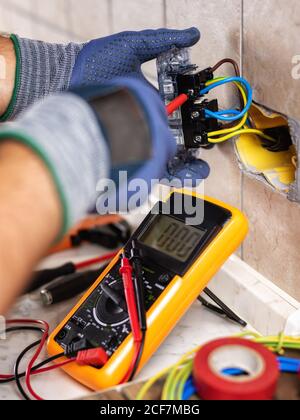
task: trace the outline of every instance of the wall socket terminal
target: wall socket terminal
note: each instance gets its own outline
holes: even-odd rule
[[[208,81],[213,79],[213,73],[211,67],[199,72],[197,65],[192,64],[189,49],[181,49],[173,48],[173,49],[159,56],[157,62],[159,86],[160,94],[166,105],[182,93],[189,95],[189,100],[169,117],[169,124],[177,143],[179,150],[183,148],[188,149],[211,148],[214,146],[208,142],[208,132],[218,130],[220,126],[217,120],[212,118],[206,118],[205,113],[205,108],[217,113],[218,109],[218,101],[205,99],[201,93]]]

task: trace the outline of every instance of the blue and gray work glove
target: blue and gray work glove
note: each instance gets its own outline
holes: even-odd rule
[[[0,119],[2,121],[13,119],[29,106],[38,100],[52,94],[84,86],[101,85],[117,77],[130,76],[143,80],[141,68],[142,64],[156,57],[174,46],[181,48],[194,45],[200,38],[200,34],[196,27],[181,31],[162,29],[154,31],[150,30],[139,32],[125,32],[89,42],[85,44],[70,43],[66,45],[58,44],[52,44],[11,36],[15,46],[17,60],[16,83],[12,100],[6,112]],[[177,159],[170,169],[171,178],[181,178],[185,176],[192,179],[205,179],[209,173],[209,167],[204,161],[196,160],[183,162]],[[148,89],[150,97],[152,92]]]
[[[200,38],[200,34],[196,27],[182,31],[162,29],[158,30],[148,30],[140,32],[125,32],[92,41],[84,44],[70,43],[65,45],[61,44],[53,44],[21,38],[15,35],[10,36],[16,49],[17,65],[15,89],[12,100],[7,110],[0,120],[5,121],[13,118],[37,100],[45,97],[52,93],[62,92],[75,87],[103,84],[116,77],[131,76],[142,78],[141,66],[146,62],[153,59],[173,46],[180,48],[192,46],[197,43]]]
[[[54,94],[30,107],[13,122],[0,125],[0,140],[13,139],[27,145],[42,159],[52,175],[59,194],[64,212],[64,223],[62,234],[89,211],[94,209],[98,199],[98,210],[101,210],[101,193],[96,191],[100,181],[108,177],[117,181],[118,199],[115,204],[112,200],[106,210],[127,209],[127,205],[139,189],[127,192],[128,182],[140,179],[150,188],[151,181],[163,177],[167,163],[176,154],[176,144],[168,126],[168,122],[164,106],[157,92],[147,83],[139,79],[131,78],[121,78],[100,87],[85,87],[72,92]],[[147,199],[149,191],[148,187],[134,204],[137,206]],[[128,171],[128,181],[118,181],[120,171]],[[113,198],[113,190],[108,195]]]

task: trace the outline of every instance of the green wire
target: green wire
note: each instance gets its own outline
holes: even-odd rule
[[[181,374],[184,369],[184,367],[180,367],[182,368],[178,370],[175,377],[174,376],[174,380],[173,380],[169,390],[168,391],[168,400],[173,401],[177,400],[176,396],[177,390],[177,386],[179,379],[180,381]]]
[[[171,371],[165,383],[164,391],[166,399],[171,401],[182,400],[185,385],[188,379],[191,374],[193,367],[193,360],[189,360],[178,368]]]
[[[179,382],[178,385],[177,400],[181,401],[183,398],[185,386],[188,380],[192,373],[193,369],[193,362],[195,361],[190,361],[185,368],[182,369]]]
[[[180,367],[175,367],[177,368],[173,368],[167,378],[167,379],[165,383],[163,394],[165,396],[164,400],[169,400],[171,395],[175,394],[173,388],[176,387],[176,382],[175,380],[178,373],[179,371],[180,373]]]

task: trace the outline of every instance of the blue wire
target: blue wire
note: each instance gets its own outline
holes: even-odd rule
[[[279,363],[280,367],[280,371],[283,373],[295,373],[297,374],[300,370],[300,360],[295,359],[291,359],[283,357],[278,357],[277,359]],[[222,373],[227,376],[235,376],[242,375],[243,371],[242,370],[233,368],[234,369],[225,369]]]
[[[187,401],[190,400],[191,397],[196,394],[196,389],[193,382],[193,378],[192,377],[186,382],[184,391],[182,399],[183,401]]]
[[[221,111],[215,112],[216,115],[221,116],[229,116],[230,114],[235,115],[237,115],[241,112],[237,110],[227,110],[225,111]]]
[[[296,359],[283,357],[278,357],[278,361],[283,363],[296,365],[300,365],[300,359]]]
[[[206,116],[209,117],[224,121],[236,121],[242,118],[249,110],[252,104],[253,98],[253,92],[251,87],[248,81],[243,78],[239,77],[232,77],[219,81],[207,87],[200,92],[201,96],[206,94],[217,87],[226,84],[234,82],[238,82],[244,85],[247,89],[248,97],[247,103],[243,111],[236,114],[235,116],[229,117],[224,116],[224,112],[225,112],[225,116],[227,111],[221,112],[222,113],[205,110]],[[232,113],[230,109],[229,113]],[[235,110],[234,113],[235,115]]]
[[[288,364],[280,363],[280,370],[283,374],[284,373],[298,374],[300,370],[300,366]]]
[[[213,118],[222,121],[229,122],[233,122],[239,120],[244,117],[244,115],[249,111],[245,110],[235,116],[229,117],[231,116],[224,116],[216,113],[209,110],[205,110],[205,114],[206,118]]]
[[[225,115],[230,114],[237,115],[240,111],[232,109],[233,110],[221,110],[215,113],[221,115]]]
[[[231,368],[233,369],[226,369],[222,371],[222,374],[228,376],[238,376],[244,374],[242,373],[246,373],[243,370],[239,369]]]

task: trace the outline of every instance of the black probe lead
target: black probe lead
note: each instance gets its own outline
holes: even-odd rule
[[[139,350],[139,354],[136,361],[135,365],[130,376],[129,381],[130,382],[134,379],[138,371],[142,357],[144,352],[146,337],[146,331],[143,331],[142,334],[142,340],[141,345]]]
[[[21,376],[19,373],[19,367],[22,360],[25,355],[32,349],[40,344],[40,340],[30,345],[21,352],[16,361],[14,368],[14,376],[16,383],[17,386],[20,393],[23,397],[26,400],[30,401],[31,399],[27,393],[25,391],[22,384],[21,383]]]
[[[11,327],[6,329],[5,331],[6,335],[7,333],[24,331],[39,332],[44,332],[41,328],[37,327],[23,326],[25,327]],[[7,384],[15,381],[17,379],[12,374],[10,379],[1,379],[0,381],[0,385],[5,384]],[[38,344],[40,341],[39,339]],[[25,372],[24,375],[22,376],[25,376]]]
[[[134,270],[134,283],[137,305],[140,327],[142,334],[142,340],[137,359],[129,380],[129,382],[133,380],[138,371],[140,364],[144,351],[147,332],[147,314],[145,306],[145,295],[143,281],[142,253],[138,247],[135,241],[133,240],[131,250],[131,256],[130,260],[132,261]]]

